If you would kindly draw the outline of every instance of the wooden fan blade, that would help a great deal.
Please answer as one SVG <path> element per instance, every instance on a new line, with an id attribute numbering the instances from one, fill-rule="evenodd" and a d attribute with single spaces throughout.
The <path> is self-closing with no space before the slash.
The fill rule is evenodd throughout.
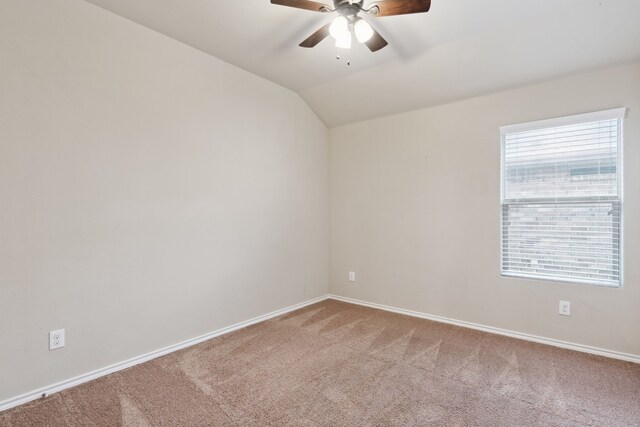
<path id="1" fill-rule="evenodd" d="M 371 15 L 380 17 L 384 16 L 388 16 L 408 14 L 421 13 L 428 12 L 431 5 L 431 0 L 385 0 L 381 1 L 376 1 L 371 3 L 367 9 L 370 11 Z"/>
<path id="2" fill-rule="evenodd" d="M 388 42 L 374 29 L 374 33 L 370 39 L 366 42 L 365 43 L 367 47 L 372 51 L 370 52 L 375 52 L 387 46 Z"/>
<path id="3" fill-rule="evenodd" d="M 291 7 L 308 10 L 320 12 L 330 11 L 329 10 L 326 4 L 320 3 L 308 0 L 271 0 L 271 4 L 286 6 Z"/>
<path id="4" fill-rule="evenodd" d="M 331 22 L 322 27 L 302 42 L 299 46 L 306 48 L 312 48 L 314 47 L 328 36 L 329 36 L 329 29 Z"/>

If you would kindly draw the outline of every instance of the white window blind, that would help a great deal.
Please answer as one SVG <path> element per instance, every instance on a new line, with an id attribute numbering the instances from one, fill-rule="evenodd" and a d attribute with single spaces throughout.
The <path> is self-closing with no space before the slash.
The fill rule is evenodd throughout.
<path id="1" fill-rule="evenodd" d="M 621 167 L 622 121 L 626 110 L 617 109 L 525 124 L 502 127 L 501 263 L 503 275 L 617 286 L 621 285 L 621 252 L 622 180 Z"/>

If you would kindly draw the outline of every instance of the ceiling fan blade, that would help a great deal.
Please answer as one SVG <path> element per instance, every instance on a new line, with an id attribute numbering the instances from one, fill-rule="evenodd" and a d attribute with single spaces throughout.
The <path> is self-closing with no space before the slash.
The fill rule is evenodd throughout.
<path id="1" fill-rule="evenodd" d="M 374 29 L 373 31 L 374 33 L 370 39 L 366 42 L 365 43 L 367 47 L 372 51 L 370 52 L 375 52 L 387 46 L 388 42 Z"/>
<path id="2" fill-rule="evenodd" d="M 320 3 L 308 0 L 271 0 L 271 4 L 286 6 L 291 7 L 308 10 L 320 12 L 324 12 L 331 11 L 326 4 Z"/>
<path id="3" fill-rule="evenodd" d="M 319 43 L 326 38 L 329 34 L 329 27 L 332 25 L 329 23 L 319 29 L 306 39 L 299 45 L 300 47 L 311 48 L 315 47 Z"/>
<path id="4" fill-rule="evenodd" d="M 383 1 L 376 1 L 371 3 L 367 9 L 371 15 L 380 17 L 385 16 L 401 15 L 406 14 L 423 13 L 429 11 L 431 4 L 431 0 L 385 0 Z"/>

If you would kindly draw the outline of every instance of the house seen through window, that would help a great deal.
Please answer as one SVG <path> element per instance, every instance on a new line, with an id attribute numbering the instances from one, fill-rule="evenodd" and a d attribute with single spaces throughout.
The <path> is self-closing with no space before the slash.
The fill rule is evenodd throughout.
<path id="1" fill-rule="evenodd" d="M 501 127 L 502 150 L 501 229 L 501 270 L 503 275 L 601 285 L 618 286 L 622 283 L 622 247 L 621 243 L 622 207 L 622 123 L 625 109 L 611 110 L 537 122 Z"/>

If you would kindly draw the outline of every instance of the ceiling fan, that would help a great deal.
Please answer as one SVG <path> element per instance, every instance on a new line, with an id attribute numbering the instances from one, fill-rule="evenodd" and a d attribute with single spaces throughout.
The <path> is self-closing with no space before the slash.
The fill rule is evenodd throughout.
<path id="1" fill-rule="evenodd" d="M 364 0 L 333 0 L 333 8 L 321 3 L 309 0 L 270 0 L 273 4 L 326 13 L 338 12 L 338 16 L 330 23 L 320 28 L 300 44 L 299 47 L 312 48 L 330 35 L 336 40 L 336 47 L 344 49 L 350 49 L 352 42 L 352 33 L 358 41 L 366 45 L 373 53 L 388 45 L 387 41 L 363 19 L 358 14 L 363 13 L 375 17 L 379 17 L 429 12 L 431 0 L 386 0 L 374 1 L 363 7 Z"/>

